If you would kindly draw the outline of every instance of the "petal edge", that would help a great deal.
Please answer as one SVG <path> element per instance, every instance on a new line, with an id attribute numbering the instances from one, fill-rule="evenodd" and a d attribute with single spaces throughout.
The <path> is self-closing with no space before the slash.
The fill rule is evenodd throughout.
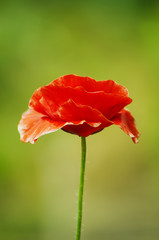
<path id="1" fill-rule="evenodd" d="M 137 129 L 136 127 L 135 120 L 131 114 L 127 109 L 124 109 L 117 114 L 111 120 L 114 124 L 120 127 L 125 133 L 131 137 L 134 143 L 138 143 L 138 139 L 140 135 L 140 134 Z"/>

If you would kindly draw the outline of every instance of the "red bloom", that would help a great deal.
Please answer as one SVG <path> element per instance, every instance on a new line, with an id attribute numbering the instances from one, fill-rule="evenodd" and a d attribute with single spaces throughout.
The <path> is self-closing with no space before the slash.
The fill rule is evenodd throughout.
<path id="1" fill-rule="evenodd" d="M 134 143 L 138 142 L 139 134 L 135 125 L 134 119 L 128 110 L 124 109 L 124 107 L 131 103 L 132 99 L 128 97 L 128 92 L 126 88 L 118 84 L 112 80 L 102 81 L 96 81 L 89 77 L 82 77 L 74 75 L 67 75 L 59 78 L 47 85 L 36 90 L 30 100 L 29 105 L 29 109 L 23 114 L 18 127 L 21 137 L 22 142 L 29 142 L 33 143 L 42 135 L 62 129 L 70 133 L 71 133 L 86 137 L 103 129 L 113 124 L 118 125 L 127 134 L 131 137 Z"/>

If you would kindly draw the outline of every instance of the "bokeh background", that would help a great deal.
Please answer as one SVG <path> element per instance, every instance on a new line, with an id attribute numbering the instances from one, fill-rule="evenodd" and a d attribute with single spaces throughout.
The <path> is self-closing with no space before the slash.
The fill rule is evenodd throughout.
<path id="1" fill-rule="evenodd" d="M 159 2 L 154 0 L 131 0 L 65 1 L 14 1 L 0 1 L 0 73 L 1 97 L 0 106 L 1 110 L 0 167 L 0 240 L 69 240 L 74 239 L 76 226 L 77 198 L 80 168 L 80 137 L 60 131 L 43 136 L 33 145 L 20 142 L 17 127 L 21 115 L 27 108 L 29 100 L 35 89 L 48 83 L 60 76 L 72 73 L 83 76 L 89 76 L 98 80 L 112 79 L 127 87 L 134 101 L 129 107 L 136 120 L 141 136 L 139 144 L 134 145 L 130 138 L 114 125 L 99 133 L 87 138 L 87 157 L 83 223 L 82 240 L 159 240 L 159 115 L 158 111 L 159 95 Z"/>

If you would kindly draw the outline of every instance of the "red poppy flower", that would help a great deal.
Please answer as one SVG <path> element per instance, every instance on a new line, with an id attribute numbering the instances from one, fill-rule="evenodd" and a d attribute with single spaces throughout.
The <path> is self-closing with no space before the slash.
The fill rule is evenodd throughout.
<path id="1" fill-rule="evenodd" d="M 134 119 L 129 111 L 123 108 L 132 102 L 132 98 L 129 98 L 127 89 L 125 87 L 118 84 L 112 80 L 102 81 L 96 81 L 89 77 L 82 77 L 74 75 L 66 75 L 59 78 L 47 85 L 36 90 L 30 100 L 29 105 L 29 109 L 23 114 L 18 127 L 22 142 L 29 142 L 33 143 L 42 135 L 62 129 L 70 133 L 86 137 L 103 129 L 113 124 L 119 126 L 127 134 L 131 137 L 134 143 L 138 142 L 139 134 L 136 128 Z"/>

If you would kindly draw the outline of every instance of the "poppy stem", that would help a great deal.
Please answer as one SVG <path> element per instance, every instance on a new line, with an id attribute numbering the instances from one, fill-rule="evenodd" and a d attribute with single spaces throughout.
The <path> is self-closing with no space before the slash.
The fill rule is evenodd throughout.
<path id="1" fill-rule="evenodd" d="M 78 209 L 78 216 L 77 225 L 76 240 L 80 240 L 81 233 L 82 217 L 83 200 L 84 181 L 85 168 L 86 156 L 86 139 L 85 137 L 81 137 L 81 168 L 80 179 L 79 192 Z"/>

